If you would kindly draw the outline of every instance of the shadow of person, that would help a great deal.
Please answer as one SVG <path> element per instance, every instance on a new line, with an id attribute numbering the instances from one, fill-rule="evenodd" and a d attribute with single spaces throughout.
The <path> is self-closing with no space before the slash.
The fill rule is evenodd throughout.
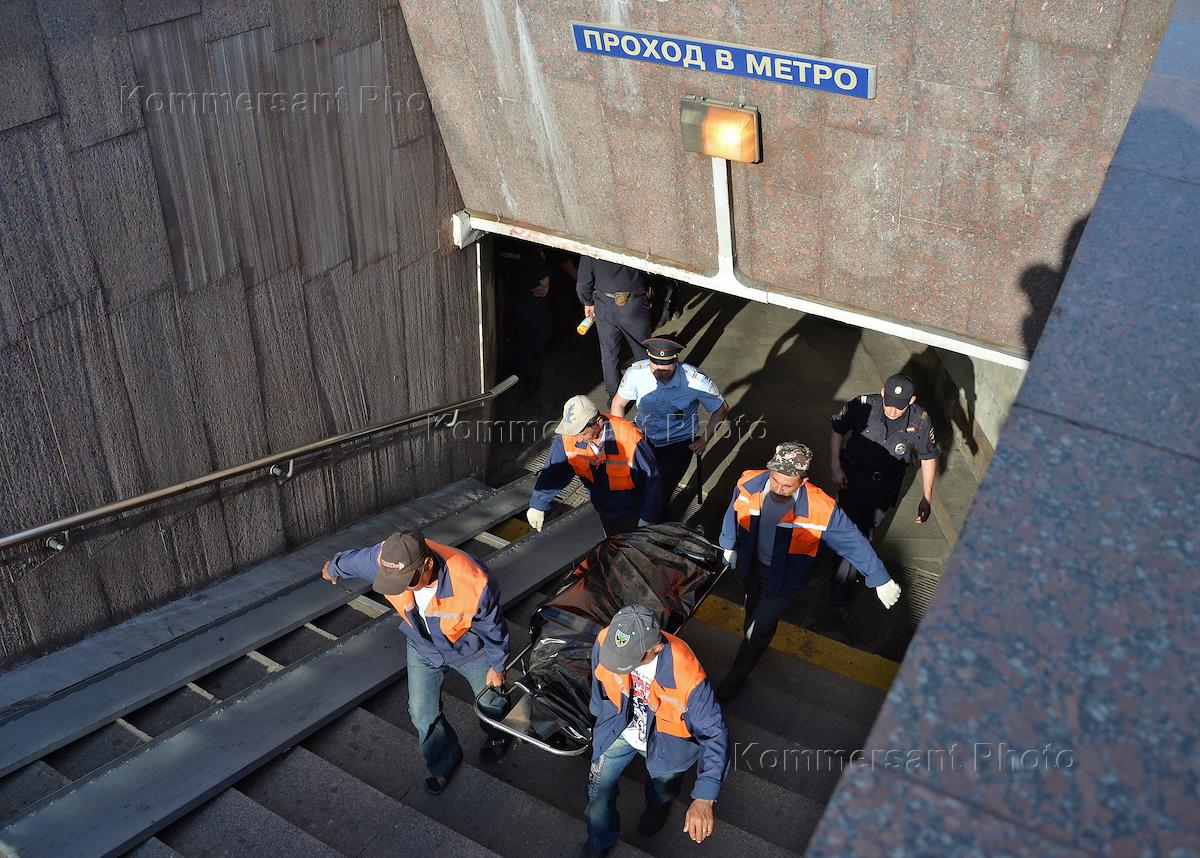
<path id="1" fill-rule="evenodd" d="M 1058 269 L 1042 263 L 1029 268 L 1021 275 L 1020 286 L 1029 301 L 1030 309 L 1022 323 L 1021 334 L 1027 355 L 1032 355 L 1050 314 L 1063 281 L 1072 261 L 1088 220 L 1090 213 L 1076 221 L 1064 241 Z"/>
<path id="2" fill-rule="evenodd" d="M 829 465 L 830 449 L 830 418 L 841 405 L 838 391 L 848 377 L 862 330 L 815 316 L 800 316 L 768 349 L 760 368 L 726 385 L 723 391 L 731 406 L 730 425 L 710 445 L 704 457 L 706 472 L 711 476 L 704 502 L 688 518 L 690 524 L 701 527 L 713 540 L 718 536 L 738 478 L 746 470 L 763 469 L 779 443 L 796 439 L 812 448 L 814 458 L 811 475 L 815 484 L 832 491 Z"/>
<path id="3" fill-rule="evenodd" d="M 695 312 L 679 330 L 673 330 L 671 325 L 665 326 L 657 335 L 668 337 L 685 345 L 684 360 L 688 363 L 700 367 L 733 320 L 748 304 L 749 300 L 714 292 L 707 292 L 701 299 Z"/>

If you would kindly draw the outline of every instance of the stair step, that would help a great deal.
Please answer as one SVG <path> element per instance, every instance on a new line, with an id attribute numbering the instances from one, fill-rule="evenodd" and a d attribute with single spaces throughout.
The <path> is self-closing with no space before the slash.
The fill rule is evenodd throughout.
<path id="1" fill-rule="evenodd" d="M 210 707 L 216 702 L 212 695 L 206 696 L 186 685 L 153 702 L 126 715 L 123 720 L 138 729 L 151 736 L 158 736 Z"/>
<path id="2" fill-rule="evenodd" d="M 285 635 L 257 648 L 258 652 L 275 662 L 285 666 L 292 664 L 329 645 L 329 640 L 317 632 L 301 626 Z"/>
<path id="3" fill-rule="evenodd" d="M 746 683 L 744 694 L 759 686 L 766 686 L 823 712 L 836 714 L 871 728 L 885 697 L 885 692 L 774 649 L 767 649 Z M 681 635 L 697 655 L 708 674 L 719 682 L 723 678 L 736 653 L 741 636 L 698 620 L 691 620 L 683 630 Z"/>
<path id="4" fill-rule="evenodd" d="M 338 852 L 348 855 L 391 854 L 405 850 L 412 842 L 420 842 L 423 852 L 439 855 L 491 856 L 495 853 L 353 777 L 299 745 L 239 783 L 238 790 L 294 825 L 303 829 Z"/>
<path id="5" fill-rule="evenodd" d="M 158 839 L 187 858 L 237 858 L 248 855 L 285 855 L 289 858 L 333 858 L 339 854 L 306 832 L 286 821 L 235 789 L 229 789 L 158 833 Z"/>
<path id="6" fill-rule="evenodd" d="M 44 758 L 45 762 L 71 780 L 76 780 L 102 767 L 126 753 L 144 744 L 144 738 L 132 727 L 118 721 L 109 724 L 55 751 Z"/>
<path id="7" fill-rule="evenodd" d="M 157 838 L 152 837 L 125 854 L 122 858 L 185 858 Z"/>
<path id="8" fill-rule="evenodd" d="M 378 614 L 371 615 L 356 607 L 352 603 L 341 606 L 334 610 L 310 621 L 311 625 L 330 633 L 337 637 L 341 637 L 352 633 Z"/>
<path id="9" fill-rule="evenodd" d="M 586 834 L 584 824 L 570 815 L 515 789 L 465 761 L 444 794 L 430 797 L 422 788 L 426 771 L 416 743 L 409 734 L 360 708 L 352 711 L 304 742 L 304 747 L 350 775 L 503 856 L 526 858 L 531 855 L 562 856 L 575 855 Z M 622 842 L 610 854 L 617 858 L 645 855 L 641 851 Z"/>
<path id="10" fill-rule="evenodd" d="M 217 670 L 195 680 L 194 684 L 221 700 L 230 698 L 266 678 L 268 674 L 279 669 L 280 665 L 270 662 L 258 653 L 252 652 Z"/>
<path id="11" fill-rule="evenodd" d="M 43 761 L 35 761 L 0 779 L 0 823 L 17 815 L 26 808 L 69 783 L 70 779 Z"/>
<path id="12" fill-rule="evenodd" d="M 800 849 L 814 830 L 824 804 L 813 803 L 750 774 L 739 774 L 723 789 L 717 817 L 724 823 L 715 828 L 711 846 L 724 853 L 771 854 L 770 844 L 790 849 Z M 571 815 L 582 818 L 590 758 L 587 754 L 569 758 L 557 757 L 530 746 L 517 745 L 500 764 L 483 769 L 489 774 Z M 644 772 L 644 766 L 635 761 L 627 770 L 629 774 L 618 800 L 625 821 L 623 839 L 659 856 L 690 855 L 696 845 L 680 833 L 691 786 L 691 776 L 664 831 L 649 840 L 639 837 L 634 826 L 643 806 L 641 778 L 633 775 Z M 477 765 L 478 753 L 486 740 L 469 702 L 469 685 L 456 675 L 447 678 L 443 700 L 443 712 L 458 733 L 464 749 L 466 764 Z M 407 713 L 407 686 L 398 683 L 363 704 L 363 708 L 409 734 L 415 748 L 415 733 Z M 749 831 L 747 825 L 765 823 L 771 830 L 771 837 Z M 785 815 L 777 818 L 771 811 L 782 811 Z"/>

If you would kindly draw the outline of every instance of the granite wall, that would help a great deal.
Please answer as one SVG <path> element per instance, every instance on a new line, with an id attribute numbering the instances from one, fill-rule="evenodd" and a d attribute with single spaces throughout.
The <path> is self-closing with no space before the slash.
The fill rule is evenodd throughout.
<path id="1" fill-rule="evenodd" d="M 0 532 L 12 532 L 331 435 L 474 394 L 480 390 L 477 293 L 466 255 L 449 242 L 447 215 L 462 205 L 421 81 L 400 8 L 367 0 L 265 2 L 11 0 L 0 5 L 0 433 Z M 0 557 L 0 665 L 72 640 L 387 506 L 479 469 L 479 450 L 417 432 L 394 443 L 317 462 L 281 486 L 263 475 L 96 529 L 58 556 L 34 544 Z M 402 112 L 379 93 L 404 92 Z"/>
<path id="2" fill-rule="evenodd" d="M 708 273 L 717 269 L 711 174 L 706 158 L 681 151 L 677 104 L 685 93 L 746 102 L 762 108 L 765 163 L 734 167 L 734 200 L 741 270 L 769 287 L 964 335 L 1023 354 L 1035 344 L 1061 282 L 1063 253 L 1090 209 L 1163 31 L 1172 0 L 1113 0 L 1103 3 L 1026 0 L 740 0 L 401 0 L 435 106 L 467 207 L 640 253 L 655 254 Z M 871 102 L 779 84 L 576 52 L 571 21 L 592 22 L 870 63 L 878 66 L 878 96 Z"/>

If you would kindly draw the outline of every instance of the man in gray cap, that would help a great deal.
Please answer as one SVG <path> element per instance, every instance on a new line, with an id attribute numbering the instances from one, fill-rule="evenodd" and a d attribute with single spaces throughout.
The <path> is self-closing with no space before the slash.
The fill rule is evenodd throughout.
<path id="1" fill-rule="evenodd" d="M 833 479 L 839 488 L 838 504 L 868 540 L 898 501 L 904 475 L 914 459 L 919 460 L 924 493 L 917 509 L 916 524 L 923 524 L 930 516 L 939 452 L 931 419 L 926 411 L 916 404 L 915 385 L 910 377 L 895 373 L 887 379 L 879 394 L 866 394 L 850 400 L 832 419 L 831 464 Z M 831 582 L 830 599 L 832 606 L 845 621 L 859 574 L 853 564 L 843 557 Z"/>
<path id="2" fill-rule="evenodd" d="M 596 716 L 586 811 L 588 838 L 580 850 L 583 857 L 604 855 L 620 837 L 620 823 L 616 805 L 621 774 L 638 753 L 646 758 L 649 777 L 645 788 L 646 806 L 637 826 L 642 836 L 652 836 L 662 829 L 688 769 L 697 764 L 696 780 L 682 829 L 698 844 L 713 832 L 713 808 L 728 768 L 731 747 L 729 733 L 705 673 L 689 647 L 678 637 L 661 631 L 659 617 L 646 605 L 636 604 L 620 608 L 607 628 L 600 632 L 591 655 L 593 677 L 590 710 Z"/>
<path id="3" fill-rule="evenodd" d="M 745 471 L 738 480 L 719 540 L 727 562 L 741 574 L 746 588 L 744 636 L 731 670 L 716 692 L 720 701 L 734 700 L 749 674 L 773 638 L 778 623 L 797 593 L 807 585 L 820 544 L 824 543 L 861 570 L 885 607 L 890 608 L 900 596 L 900 588 L 891 578 L 866 538 L 827 494 L 807 480 L 813 454 L 807 446 L 793 441 L 778 445 L 765 470 Z"/>
<path id="4" fill-rule="evenodd" d="M 575 476 L 579 476 L 588 489 L 590 498 L 609 536 L 659 521 L 661 484 L 658 466 L 651 446 L 634 424 L 621 417 L 602 414 L 587 396 L 577 395 L 567 401 L 545 464 L 536 481 L 527 515 L 531 527 L 540 531 L 554 498 Z"/>
<path id="5" fill-rule="evenodd" d="M 409 710 L 430 776 L 424 781 L 427 792 L 436 796 L 444 790 L 463 757 L 457 734 L 441 712 L 441 688 L 447 671 L 452 669 L 467 679 L 474 694 L 502 686 L 510 647 L 507 626 L 500 609 L 499 586 L 485 565 L 464 551 L 429 540 L 418 529 L 394 533 L 378 545 L 339 552 L 322 567 L 322 576 L 331 583 L 349 577 L 365 580 L 394 607 L 401 620 L 400 626 L 407 638 L 407 671 Z M 481 723 L 490 740 L 479 752 L 484 763 L 498 762 L 509 749 L 511 738 Z M 491 717 L 502 718 L 507 708 L 503 696 L 489 691 L 480 704 Z"/>

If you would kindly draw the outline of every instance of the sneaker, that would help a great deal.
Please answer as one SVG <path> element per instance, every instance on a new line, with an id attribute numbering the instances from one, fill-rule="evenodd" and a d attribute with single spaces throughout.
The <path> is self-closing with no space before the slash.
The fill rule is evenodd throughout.
<path id="1" fill-rule="evenodd" d="M 438 776 L 431 775 L 425 779 L 425 788 L 427 793 L 432 796 L 440 795 L 446 789 L 458 766 L 461 762 L 461 758 L 449 772 L 444 775 Z"/>
<path id="2" fill-rule="evenodd" d="M 718 701 L 724 703 L 732 701 L 739 695 L 745 680 L 735 680 L 731 677 L 727 677 L 717 688 L 715 694 Z"/>
<path id="3" fill-rule="evenodd" d="M 482 763 L 487 764 L 493 764 L 501 760 L 507 754 L 511 747 L 513 742 L 512 738 L 504 738 L 491 741 L 486 744 L 481 748 L 479 756 Z"/>
<path id="4" fill-rule="evenodd" d="M 655 835 L 664 827 L 669 814 L 670 804 L 657 807 L 646 806 L 638 822 L 638 833 L 647 837 Z"/>

